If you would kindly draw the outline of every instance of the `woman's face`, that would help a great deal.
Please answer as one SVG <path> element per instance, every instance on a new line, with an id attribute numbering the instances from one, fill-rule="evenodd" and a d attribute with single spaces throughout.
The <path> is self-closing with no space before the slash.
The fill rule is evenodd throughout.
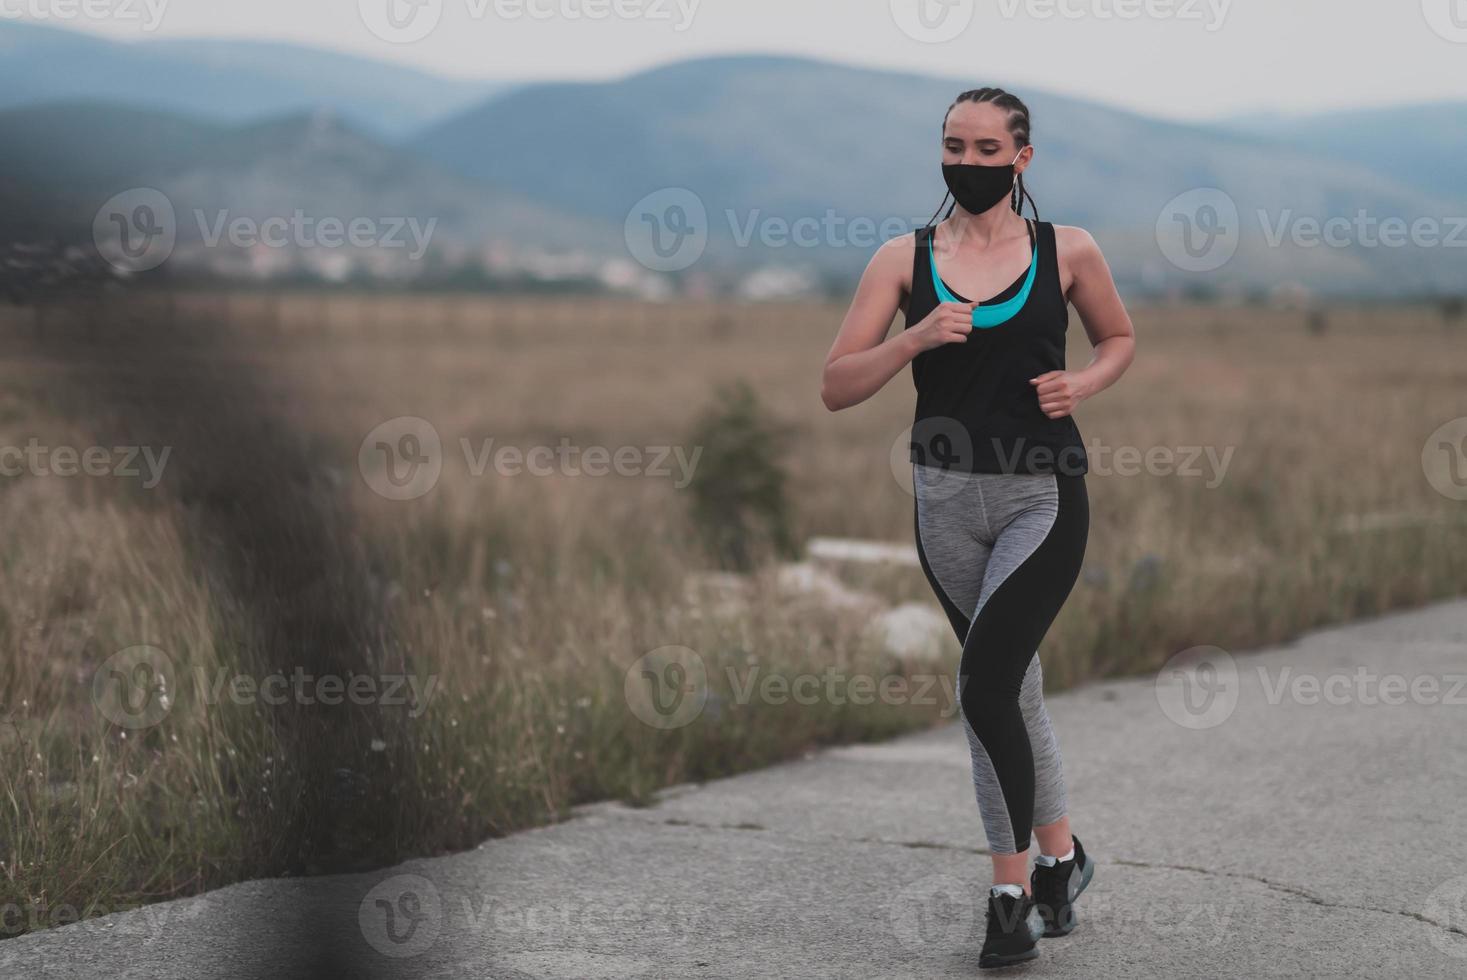
<path id="1" fill-rule="evenodd" d="M 1003 166 L 1013 161 L 1019 174 L 1026 169 L 1033 155 L 1032 147 L 1024 147 L 1022 152 L 1009 128 L 1009 114 L 991 103 L 960 102 L 952 109 L 947 118 L 942 143 L 942 163 L 947 164 L 964 164 L 986 166 Z"/>

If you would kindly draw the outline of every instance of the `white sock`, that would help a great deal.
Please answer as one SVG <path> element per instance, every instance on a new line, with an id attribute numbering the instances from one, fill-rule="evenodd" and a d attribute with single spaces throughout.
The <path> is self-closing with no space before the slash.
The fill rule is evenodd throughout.
<path id="1" fill-rule="evenodd" d="M 991 893 L 995 895 L 1002 894 L 1006 894 L 1013 898 L 1020 898 L 1023 894 L 1023 890 L 1022 886 L 1015 884 L 996 884 L 991 887 Z"/>
<path id="2" fill-rule="evenodd" d="M 1052 867 L 1058 863 L 1073 860 L 1075 856 L 1073 845 L 1068 853 L 1058 858 L 1040 853 L 1036 858 L 1036 863 L 1046 867 Z"/>

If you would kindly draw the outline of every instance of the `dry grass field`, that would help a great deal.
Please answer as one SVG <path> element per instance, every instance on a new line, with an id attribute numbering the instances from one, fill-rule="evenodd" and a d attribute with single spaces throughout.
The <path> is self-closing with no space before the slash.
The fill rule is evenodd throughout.
<path id="1" fill-rule="evenodd" d="M 737 482 L 740 459 L 778 460 L 792 541 L 828 534 L 910 543 L 913 502 L 890 462 L 913 406 L 906 373 L 868 404 L 831 416 L 817 397 L 821 363 L 843 311 L 827 305 L 641 305 L 617 300 L 236 295 L 137 296 L 43 311 L 0 308 L 0 448 L 49 447 L 49 463 L 11 467 L 0 483 L 0 936 L 259 876 L 318 873 L 472 846 L 486 837 L 557 818 L 591 798 L 647 800 L 658 787 L 740 771 L 832 742 L 877 738 L 934 721 L 933 705 L 737 697 L 727 670 L 783 675 L 951 673 L 956 662 L 897 662 L 839 610 L 785 598 L 758 572 L 742 615 L 723 614 L 688 597 L 689 576 L 715 568 L 705 524 L 675 462 L 634 474 L 668 446 L 690 454 L 738 380 L 751 386 L 760 417 L 787 433 L 782 455 L 760 445 L 700 456 L 699 473 Z M 1177 306 L 1137 310 L 1138 360 L 1128 375 L 1077 413 L 1092 454 L 1090 546 L 1081 580 L 1042 652 L 1051 686 L 1155 668 L 1180 649 L 1205 644 L 1237 649 L 1286 638 L 1305 628 L 1467 591 L 1467 506 L 1435 490 L 1423 470 L 1423 448 L 1437 426 L 1467 413 L 1467 328 L 1428 308 L 1298 311 Z M 630 665 L 669 644 L 694 649 L 709 666 L 710 705 L 692 724 L 664 731 L 638 720 L 623 691 Z M 441 475 L 429 493 L 390 501 L 369 487 L 358 458 L 369 432 L 403 415 L 428 419 L 441 440 Z M 486 448 L 624 451 L 627 473 L 591 476 L 585 456 L 550 473 L 474 471 Z M 117 724 L 116 685 L 159 676 L 114 655 L 142 645 L 162 653 L 170 670 L 147 724 Z M 892 601 L 931 598 L 919 573 L 898 567 L 861 581 Z M 102 447 L 114 475 L 71 475 L 57 447 Z M 153 487 L 141 453 L 130 477 L 116 446 L 170 452 Z M 333 696 L 319 679 L 364 683 L 360 697 Z M 1085 363 L 1084 334 L 1072 323 L 1071 366 Z M 385 694 L 394 678 L 411 678 L 417 698 Z M 315 685 L 277 696 L 297 674 Z"/>

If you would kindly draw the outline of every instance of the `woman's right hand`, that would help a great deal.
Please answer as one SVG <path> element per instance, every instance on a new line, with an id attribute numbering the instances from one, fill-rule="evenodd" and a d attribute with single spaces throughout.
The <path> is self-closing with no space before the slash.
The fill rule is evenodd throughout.
<path id="1" fill-rule="evenodd" d="M 821 399 L 826 408 L 834 412 L 856 405 L 871 397 L 926 349 L 965 340 L 971 329 L 971 304 L 950 303 L 940 305 L 921 321 L 888 337 L 903 299 L 910 290 L 909 277 L 913 269 L 914 234 L 887 240 L 872 257 L 825 361 L 821 379 Z"/>
<path id="2" fill-rule="evenodd" d="M 926 351 L 949 343 L 964 342 L 972 331 L 972 312 L 977 304 L 971 303 L 945 302 L 939 304 L 916 326 L 910 330 L 919 351 Z"/>

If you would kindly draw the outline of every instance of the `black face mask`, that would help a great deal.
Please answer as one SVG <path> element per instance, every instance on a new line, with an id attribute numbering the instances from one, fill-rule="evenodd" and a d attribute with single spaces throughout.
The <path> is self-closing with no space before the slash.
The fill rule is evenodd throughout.
<path id="1" fill-rule="evenodd" d="M 1016 159 L 1008 165 L 992 166 L 968 164 L 942 164 L 942 170 L 945 181 L 956 202 L 965 210 L 973 214 L 984 213 L 1002 201 L 1011 194 L 1014 186 Z"/>

